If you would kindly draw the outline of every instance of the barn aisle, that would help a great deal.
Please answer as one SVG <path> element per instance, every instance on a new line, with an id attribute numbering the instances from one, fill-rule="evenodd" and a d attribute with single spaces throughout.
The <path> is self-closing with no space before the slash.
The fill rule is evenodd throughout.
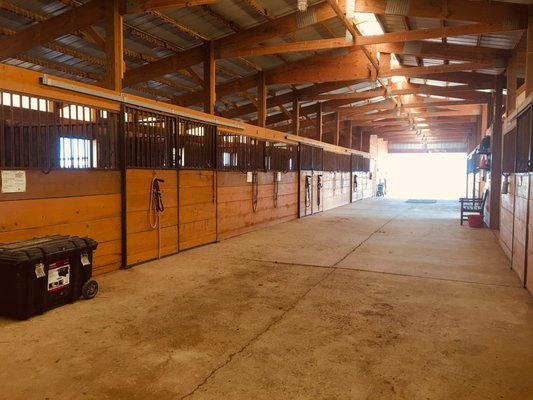
<path id="1" fill-rule="evenodd" d="M 493 231 L 459 226 L 456 203 L 416 204 L 377 198 L 359 202 L 299 220 L 288 222 L 98 278 L 102 290 L 93 301 L 79 301 L 23 322 L 0 318 L 0 399 L 408 399 L 529 399 L 533 392 L 533 300 L 514 275 Z"/>

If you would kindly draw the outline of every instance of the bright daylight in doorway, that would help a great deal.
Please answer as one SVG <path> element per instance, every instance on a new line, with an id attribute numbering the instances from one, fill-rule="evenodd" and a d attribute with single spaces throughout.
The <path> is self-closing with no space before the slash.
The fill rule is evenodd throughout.
<path id="1" fill-rule="evenodd" d="M 392 198 L 402 198 L 456 200 L 460 197 L 464 197 L 466 184 L 466 153 L 440 153 L 418 154 L 388 154 L 383 158 L 379 173 L 379 177 L 385 177 L 387 181 L 387 197 Z"/>

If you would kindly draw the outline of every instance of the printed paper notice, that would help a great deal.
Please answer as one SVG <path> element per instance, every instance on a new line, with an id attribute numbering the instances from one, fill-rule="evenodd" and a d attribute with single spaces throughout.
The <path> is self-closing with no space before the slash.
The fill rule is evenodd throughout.
<path id="1" fill-rule="evenodd" d="M 3 170 L 1 173 L 1 193 L 20 193 L 26 191 L 26 175 L 25 171 L 21 171 Z"/>

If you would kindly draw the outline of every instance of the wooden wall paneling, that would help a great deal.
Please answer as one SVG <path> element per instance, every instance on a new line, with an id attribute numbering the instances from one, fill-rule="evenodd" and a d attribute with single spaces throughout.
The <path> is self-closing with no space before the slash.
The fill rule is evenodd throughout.
<path id="1" fill-rule="evenodd" d="M 324 205 L 323 209 L 326 210 L 332 209 L 350 203 L 350 173 L 340 172 L 324 172 L 324 188 L 323 192 L 324 200 Z"/>
<path id="2" fill-rule="evenodd" d="M 297 217 L 298 191 L 298 176 L 296 172 L 283 173 L 279 187 L 277 207 L 274 207 L 273 195 L 274 191 L 273 172 L 257 172 L 259 186 L 257 207 L 254 213 L 252 206 L 252 184 L 246 182 L 246 174 L 239 172 L 218 172 L 218 238 L 223 239 L 241 234 L 258 228 L 293 219 Z"/>
<path id="3" fill-rule="evenodd" d="M 54 170 L 47 174 L 29 169 L 26 173 L 27 181 L 27 191 L 23 193 L 0 195 L 0 242 L 8 242 L 29 239 L 49 235 L 66 235 L 87 236 L 99 242 L 94 254 L 93 273 L 96 275 L 120 268 L 121 225 L 120 210 L 120 173 L 116 171 Z"/>
<path id="4" fill-rule="evenodd" d="M 508 177 L 509 183 L 508 194 L 501 194 L 500 211 L 500 245 L 509 259 L 512 258 L 513 234 L 514 228 L 514 209 L 515 197 L 514 199 L 516 176 L 512 175 Z"/>
<path id="5" fill-rule="evenodd" d="M 516 272 L 522 283 L 524 283 L 526 263 L 527 239 L 527 229 L 528 221 L 527 216 L 528 208 L 529 176 L 525 175 L 517 175 L 516 180 L 515 207 L 514 218 L 513 252 L 512 261 L 512 269 Z"/>
<path id="6" fill-rule="evenodd" d="M 533 199 L 532 193 L 533 179 L 529 179 L 529 199 L 528 203 L 527 234 L 527 246 L 524 284 L 528 291 L 533 294 L 533 212 L 531 211 L 533 208 Z"/>
<path id="7" fill-rule="evenodd" d="M 126 193 L 127 207 L 127 233 L 128 237 L 127 250 L 127 264 L 131 265 L 158 258 L 158 230 L 151 227 L 149 221 L 149 207 L 151 192 L 151 182 L 154 175 L 154 170 L 148 169 L 131 169 L 126 171 L 127 187 Z M 160 185 L 165 209 L 161 216 L 161 256 L 168 255 L 178 252 L 178 232 L 177 175 L 175 170 L 155 170 L 156 177 L 165 180 Z"/>
<path id="8" fill-rule="evenodd" d="M 203 170 L 181 170 L 179 173 L 179 249 L 182 250 L 209 243 L 217 241 L 216 223 L 217 224 L 216 172 Z"/>

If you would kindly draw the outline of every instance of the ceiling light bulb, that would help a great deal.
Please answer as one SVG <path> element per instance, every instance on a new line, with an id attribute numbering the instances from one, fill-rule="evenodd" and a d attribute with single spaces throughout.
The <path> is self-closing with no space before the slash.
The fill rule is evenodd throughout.
<path id="1" fill-rule="evenodd" d="M 307 9 L 308 5 L 308 1 L 306 0 L 297 0 L 297 7 L 300 12 L 305 12 Z"/>

